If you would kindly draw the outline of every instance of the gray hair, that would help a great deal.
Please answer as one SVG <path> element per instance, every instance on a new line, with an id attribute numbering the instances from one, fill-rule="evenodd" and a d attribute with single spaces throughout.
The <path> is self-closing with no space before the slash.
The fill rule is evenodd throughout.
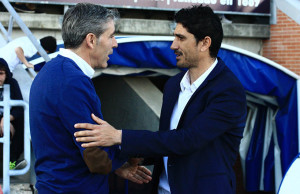
<path id="1" fill-rule="evenodd" d="M 82 43 L 88 33 L 94 33 L 98 39 L 102 33 L 107 29 L 107 23 L 111 21 L 111 20 L 115 20 L 119 18 L 119 13 L 115 10 L 110 10 L 100 5 L 96 5 L 88 3 L 80 3 L 75 6 L 67 10 L 65 14 L 63 19 L 62 30 L 62 36 L 64 43 L 65 48 L 70 48 L 75 49 L 79 47 Z"/>

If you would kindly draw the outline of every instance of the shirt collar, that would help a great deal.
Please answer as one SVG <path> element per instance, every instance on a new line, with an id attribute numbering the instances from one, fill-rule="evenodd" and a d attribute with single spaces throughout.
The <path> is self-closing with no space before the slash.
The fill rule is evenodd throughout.
<path id="1" fill-rule="evenodd" d="M 217 64 L 218 63 L 218 59 L 216 59 L 212 65 L 195 81 L 191 84 L 190 83 L 189 71 L 186 72 L 180 83 L 181 91 L 189 90 L 190 92 L 194 93 L 197 89 L 204 81 Z"/>
<path id="2" fill-rule="evenodd" d="M 74 61 L 77 65 L 83 72 L 83 73 L 91 79 L 92 79 L 93 75 L 94 75 L 95 71 L 88 63 L 79 56 L 69 49 L 60 48 L 59 53 L 61 55 L 70 59 Z"/>

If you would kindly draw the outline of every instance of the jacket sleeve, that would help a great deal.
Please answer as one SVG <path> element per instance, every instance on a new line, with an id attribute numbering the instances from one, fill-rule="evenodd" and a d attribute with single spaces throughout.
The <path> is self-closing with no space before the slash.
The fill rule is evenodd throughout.
<path id="1" fill-rule="evenodd" d="M 101 108 L 100 101 L 95 91 L 92 81 L 88 77 L 84 76 L 77 76 L 65 80 L 60 90 L 59 99 L 59 106 L 57 106 L 57 110 L 59 117 L 64 124 L 66 129 L 69 131 L 70 135 L 73 139 L 74 144 L 77 146 L 87 166 L 92 173 L 107 174 L 116 169 L 120 167 L 125 161 L 118 157 L 118 147 L 116 146 L 106 148 L 100 147 L 89 148 L 85 149 L 81 147 L 81 143 L 79 143 L 75 140 L 74 133 L 83 129 L 75 129 L 74 126 L 75 123 L 95 123 L 91 118 L 91 113 L 93 113 L 99 117 L 102 118 Z"/>
<path id="2" fill-rule="evenodd" d="M 181 127 L 174 130 L 161 130 L 157 132 L 152 132 L 144 130 L 137 131 L 127 130 L 122 130 L 122 154 L 137 157 L 181 155 L 187 155 L 199 150 L 210 142 L 222 135 L 229 132 L 233 132 L 237 129 L 243 129 L 245 123 L 246 113 L 246 103 L 245 94 L 243 88 L 235 85 L 222 86 L 222 87 L 209 101 L 204 110 L 195 115 L 187 115 L 193 117 L 192 120 Z M 169 99 L 164 98 L 164 101 Z"/>

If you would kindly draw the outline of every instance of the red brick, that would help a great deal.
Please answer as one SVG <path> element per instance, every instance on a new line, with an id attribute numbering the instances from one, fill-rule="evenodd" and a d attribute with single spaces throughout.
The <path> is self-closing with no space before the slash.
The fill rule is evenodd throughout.
<path id="1" fill-rule="evenodd" d="M 287 68 L 299 75 L 300 75 L 300 25 L 298 24 L 292 19 L 279 10 L 277 10 L 277 24 L 271 25 L 270 30 L 270 39 L 263 41 L 262 55 L 269 59 L 273 60 L 277 63 L 282 65 Z"/>

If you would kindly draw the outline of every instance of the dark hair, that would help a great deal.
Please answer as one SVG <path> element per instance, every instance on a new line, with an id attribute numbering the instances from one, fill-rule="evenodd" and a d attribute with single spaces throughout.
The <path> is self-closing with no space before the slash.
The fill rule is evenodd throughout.
<path id="1" fill-rule="evenodd" d="M 4 64 L 0 62 L 0 71 L 6 71 L 6 68 Z"/>
<path id="2" fill-rule="evenodd" d="M 211 37 L 212 42 L 210 48 L 210 57 L 217 57 L 218 52 L 221 46 L 222 41 L 223 37 L 223 31 L 221 21 L 220 19 L 213 11 L 209 6 L 196 5 L 191 7 L 182 9 L 175 14 L 175 22 L 182 24 L 186 28 L 189 33 L 193 34 L 197 42 L 197 43 L 202 40 L 207 36 Z"/>
<path id="3" fill-rule="evenodd" d="M 40 40 L 41 45 L 44 49 L 45 50 L 49 52 L 50 53 L 51 53 L 55 52 L 57 47 L 57 43 L 55 38 L 51 36 L 46 36 L 48 37 L 45 37 L 41 39 Z"/>
<path id="4" fill-rule="evenodd" d="M 5 84 L 10 83 L 10 80 L 13 79 L 12 76 L 12 74 L 9 69 L 7 62 L 2 58 L 0 58 L 0 70 L 5 71 L 6 75 Z"/>
<path id="5" fill-rule="evenodd" d="M 65 48 L 72 48 L 74 49 L 79 47 L 82 43 L 88 33 L 94 33 L 98 39 L 102 33 L 107 29 L 107 25 L 106 25 L 109 21 L 117 19 L 120 16 L 116 10 L 110 10 L 100 5 L 96 5 L 88 3 L 78 3 L 77 5 L 69 9 L 65 14 L 63 19 L 62 30 L 62 37 L 64 42 Z"/>

